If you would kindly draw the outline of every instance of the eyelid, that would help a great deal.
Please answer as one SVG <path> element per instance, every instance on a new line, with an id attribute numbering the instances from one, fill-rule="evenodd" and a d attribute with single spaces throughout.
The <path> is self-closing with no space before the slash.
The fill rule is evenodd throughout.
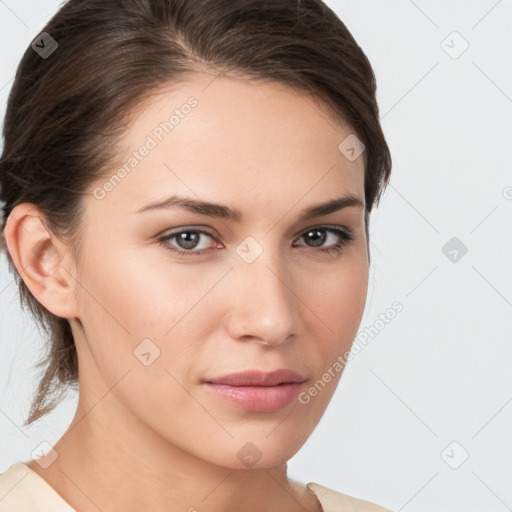
<path id="1" fill-rule="evenodd" d="M 345 226 L 340 225 L 336 224 L 314 224 L 310 226 L 302 229 L 301 229 L 297 235 L 297 236 L 302 235 L 308 231 L 315 229 L 323 229 L 343 232 L 345 234 L 349 235 L 353 233 L 353 230 Z"/>

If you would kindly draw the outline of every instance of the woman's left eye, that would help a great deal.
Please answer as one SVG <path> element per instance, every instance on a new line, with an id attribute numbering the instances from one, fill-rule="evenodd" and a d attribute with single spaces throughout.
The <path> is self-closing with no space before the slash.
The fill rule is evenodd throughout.
<path id="1" fill-rule="evenodd" d="M 339 253 L 355 237 L 350 230 L 322 226 L 308 229 L 298 238 L 313 241 L 314 245 L 308 245 L 307 247 L 315 249 L 317 247 L 320 252 L 327 253 Z M 158 239 L 159 242 L 166 245 L 167 249 L 180 256 L 193 255 L 195 256 L 200 255 L 210 249 L 207 247 L 197 248 L 202 236 L 213 238 L 213 234 L 207 231 L 200 229 L 186 229 L 171 233 Z M 330 238 L 335 240 L 329 246 L 323 247 L 324 243 Z M 178 248 L 170 242 L 175 238 Z"/>
<path id="2" fill-rule="evenodd" d="M 353 240 L 354 236 L 352 232 L 346 228 L 342 230 L 338 228 L 325 227 L 315 227 L 309 229 L 299 238 L 312 239 L 315 245 L 313 246 L 307 246 L 314 248 L 324 243 L 329 238 L 328 234 L 331 234 L 331 239 L 334 239 L 334 245 L 328 245 L 327 247 L 323 247 L 319 249 L 322 252 L 331 254 L 340 253 L 349 242 Z M 339 241 L 336 243 L 336 238 Z"/>

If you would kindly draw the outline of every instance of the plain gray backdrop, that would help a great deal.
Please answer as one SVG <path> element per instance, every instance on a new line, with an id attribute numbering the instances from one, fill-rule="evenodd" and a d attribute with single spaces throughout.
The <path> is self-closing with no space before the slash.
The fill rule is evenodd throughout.
<path id="1" fill-rule="evenodd" d="M 512 315 L 512 167 L 509 154 L 512 142 L 512 0 L 449 1 L 433 0 L 329 0 L 328 5 L 338 13 L 368 57 L 376 73 L 382 125 L 393 156 L 392 179 L 378 209 L 372 214 L 370 234 L 372 259 L 367 306 L 360 327 L 360 342 L 325 415 L 307 443 L 289 462 L 290 476 L 305 482 L 312 481 L 382 505 L 397 512 L 504 512 L 512 509 L 512 353 L 510 328 Z M 66 429 L 75 411 L 77 396 L 73 391 L 57 410 L 28 429 L 21 428 L 38 378 L 32 366 L 41 356 L 42 340 L 30 317 L 19 306 L 15 284 L 4 256 L 0 258 L 0 470 L 27 458 L 41 442 L 55 443 Z M 15 70 L 24 51 L 61 4 L 53 0 L 0 0 L 0 118 L 3 114 Z M 382 321 L 396 301 L 404 307 L 392 320 Z"/>

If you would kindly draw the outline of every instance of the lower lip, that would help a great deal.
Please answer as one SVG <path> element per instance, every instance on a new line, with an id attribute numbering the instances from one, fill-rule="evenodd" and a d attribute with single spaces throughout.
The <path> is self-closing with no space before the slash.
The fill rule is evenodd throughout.
<path id="1" fill-rule="evenodd" d="M 204 384 L 207 389 L 218 396 L 232 403 L 245 410 L 253 412 L 275 412 L 285 407 L 294 401 L 300 392 L 303 383 L 286 383 L 275 386 L 233 386 L 206 382 Z"/>

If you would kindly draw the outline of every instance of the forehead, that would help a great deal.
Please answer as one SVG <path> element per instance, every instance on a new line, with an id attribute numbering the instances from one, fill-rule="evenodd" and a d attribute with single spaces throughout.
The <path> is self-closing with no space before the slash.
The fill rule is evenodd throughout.
<path id="1" fill-rule="evenodd" d="M 316 99 L 280 83 L 248 80 L 211 75 L 197 74 L 182 82 L 164 87 L 147 97 L 134 109 L 126 132 L 120 141 L 117 167 L 111 170 L 111 176 L 124 167 L 123 177 L 109 190 L 108 199 L 123 207 L 124 202 L 134 210 L 153 200 L 172 194 L 194 195 L 203 199 L 232 203 L 237 198 L 247 205 L 280 201 L 284 204 L 294 203 L 307 194 L 311 203 L 348 193 L 359 196 L 364 201 L 364 166 L 362 156 L 350 161 L 339 149 L 340 144 L 353 133 L 350 127 L 334 122 L 325 107 Z"/>

